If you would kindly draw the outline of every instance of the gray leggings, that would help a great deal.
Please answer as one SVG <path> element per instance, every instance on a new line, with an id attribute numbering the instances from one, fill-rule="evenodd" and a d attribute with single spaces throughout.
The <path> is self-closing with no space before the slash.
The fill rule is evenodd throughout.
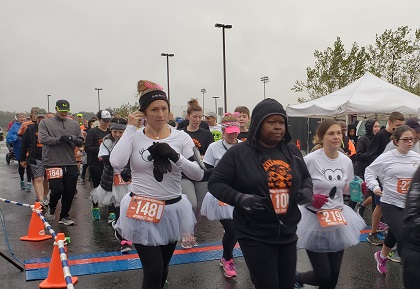
<path id="1" fill-rule="evenodd" d="M 196 217 L 200 216 L 200 213 L 203 200 L 208 190 L 207 187 L 208 182 L 194 182 L 190 180 L 186 179 L 182 179 L 182 193 L 186 195 L 187 195 L 188 199 L 192 205 L 193 210 L 196 216 Z"/>

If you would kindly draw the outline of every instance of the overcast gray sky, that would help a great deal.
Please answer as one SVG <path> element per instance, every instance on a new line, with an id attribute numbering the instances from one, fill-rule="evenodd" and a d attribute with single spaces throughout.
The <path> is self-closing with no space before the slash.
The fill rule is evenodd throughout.
<path id="1" fill-rule="evenodd" d="M 100 88 L 101 107 L 119 107 L 125 103 L 136 101 L 136 87 L 138 79 L 148 79 L 160 84 L 167 90 L 166 59 L 160 53 L 174 53 L 174 57 L 170 58 L 170 92 L 175 114 L 186 108 L 186 102 L 191 98 L 198 98 L 202 104 L 201 88 L 207 89 L 204 106 L 206 111 L 215 107 L 213 96 L 220 96 L 217 106 L 223 106 L 222 29 L 214 27 L 215 23 L 230 24 L 234 27 L 226 32 L 227 83 L 228 110 L 232 111 L 237 105 L 245 105 L 252 109 L 263 97 L 263 84 L 259 78 L 267 75 L 271 81 L 266 84 L 266 96 L 277 99 L 284 105 L 297 103 L 298 94 L 290 90 L 297 80 L 306 80 L 306 67 L 314 64 L 314 50 L 323 50 L 332 45 L 339 35 L 348 50 L 354 41 L 363 46 L 374 43 L 376 34 L 405 25 L 415 30 L 419 25 L 420 0 L 383 1 L 350 0 L 346 1 L 332 0 L 271 1 L 225 0 L 202 1 L 198 0 L 154 1 L 132 0 L 0 0 L 0 111 L 27 111 L 33 106 L 47 107 L 47 95 L 51 94 L 49 110 L 53 110 L 56 100 L 65 98 L 70 101 L 72 112 L 98 110 L 97 92 L 93 88 Z"/>

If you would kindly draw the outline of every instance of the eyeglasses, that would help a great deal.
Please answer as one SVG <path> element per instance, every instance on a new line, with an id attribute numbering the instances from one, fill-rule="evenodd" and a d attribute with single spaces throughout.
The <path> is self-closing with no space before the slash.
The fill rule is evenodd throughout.
<path id="1" fill-rule="evenodd" d="M 401 140 L 405 143 L 413 142 L 418 141 L 418 138 L 401 138 L 403 139 L 399 139 Z"/>

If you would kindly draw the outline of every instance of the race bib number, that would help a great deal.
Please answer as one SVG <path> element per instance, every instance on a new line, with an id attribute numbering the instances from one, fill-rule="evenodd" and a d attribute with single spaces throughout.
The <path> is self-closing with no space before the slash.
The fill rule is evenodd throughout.
<path id="1" fill-rule="evenodd" d="M 219 206 L 227 206 L 229 205 L 219 200 L 218 201 Z"/>
<path id="2" fill-rule="evenodd" d="M 46 170 L 46 175 L 48 180 L 51 179 L 56 179 L 63 178 L 63 172 L 62 168 L 49 168 L 47 169 Z"/>
<path id="3" fill-rule="evenodd" d="M 317 215 L 319 223 L 320 223 L 321 227 L 325 227 L 341 225 L 346 225 L 347 223 L 340 209 L 328 209 L 324 210 L 321 210 L 317 211 Z"/>
<path id="4" fill-rule="evenodd" d="M 114 184 L 115 186 L 126 185 L 130 183 L 130 180 L 129 182 L 125 182 L 122 178 L 120 174 L 118 173 L 119 174 L 115 174 L 114 177 Z"/>
<path id="5" fill-rule="evenodd" d="M 276 214 L 284 214 L 287 212 L 289 204 L 289 190 L 287 189 L 271 189 L 269 190 L 272 203 L 275 210 Z"/>
<path id="6" fill-rule="evenodd" d="M 412 178 L 399 178 L 397 182 L 397 192 L 403 194 L 407 194 L 409 190 L 409 188 L 411 184 Z"/>
<path id="7" fill-rule="evenodd" d="M 127 210 L 126 216 L 130 218 L 141 220 L 154 223 L 159 223 L 161 219 L 164 210 L 165 202 L 163 201 L 141 196 L 133 195 L 131 198 L 130 203 Z"/>

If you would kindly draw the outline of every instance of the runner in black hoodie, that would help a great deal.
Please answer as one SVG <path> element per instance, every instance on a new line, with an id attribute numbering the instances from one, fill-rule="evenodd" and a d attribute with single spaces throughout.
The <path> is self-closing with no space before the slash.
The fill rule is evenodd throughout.
<path id="1" fill-rule="evenodd" d="M 239 243 L 256 289 L 266 289 L 293 288 L 295 280 L 296 260 L 297 224 L 302 216 L 296 204 L 308 205 L 313 203 L 312 181 L 300 151 L 290 142 L 291 138 L 287 128 L 287 117 L 283 106 L 274 99 L 265 99 L 254 108 L 247 140 L 234 146 L 227 151 L 211 175 L 208 186 L 210 193 L 220 200 L 235 207 L 233 215 L 235 229 L 237 233 Z"/>

